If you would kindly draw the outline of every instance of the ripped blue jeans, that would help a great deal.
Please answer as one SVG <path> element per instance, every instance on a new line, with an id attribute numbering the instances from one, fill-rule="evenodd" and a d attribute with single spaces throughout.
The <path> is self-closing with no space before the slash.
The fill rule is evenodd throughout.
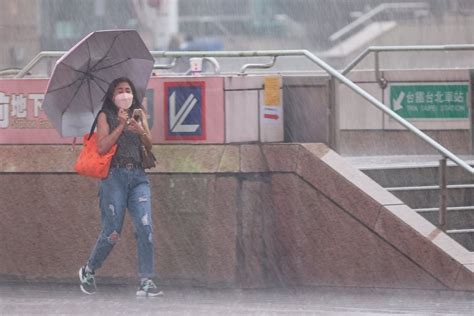
<path id="1" fill-rule="evenodd" d="M 118 168 L 112 167 L 107 178 L 101 180 L 99 192 L 99 201 L 101 213 L 101 225 L 102 229 L 97 241 L 88 261 L 89 267 L 94 270 L 100 268 L 117 242 L 122 231 L 126 209 L 128 209 L 133 223 L 137 246 L 138 268 L 138 273 L 140 277 L 154 277 L 154 250 L 152 230 L 151 207 L 151 198 L 150 187 L 148 177 L 143 169 L 136 169 Z"/>

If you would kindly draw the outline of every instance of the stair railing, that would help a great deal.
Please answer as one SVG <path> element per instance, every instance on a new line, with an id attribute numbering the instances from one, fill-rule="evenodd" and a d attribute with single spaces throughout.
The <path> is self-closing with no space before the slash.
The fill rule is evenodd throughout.
<path id="1" fill-rule="evenodd" d="M 426 45 L 404 46 L 372 46 L 367 48 L 361 53 L 344 68 L 341 72 L 344 75 L 346 75 L 353 69 L 363 60 L 370 54 L 374 53 L 374 68 L 376 80 L 382 89 L 386 87 L 387 82 L 383 77 L 380 70 L 380 53 L 385 52 L 415 52 L 452 51 L 474 51 L 474 44 L 460 44 L 458 45 Z"/>
<path id="2" fill-rule="evenodd" d="M 426 45 L 404 46 L 373 46 L 369 47 L 362 52 L 341 71 L 341 74 L 346 75 L 371 53 L 374 53 L 374 66 L 375 78 L 381 89 L 385 89 L 388 83 L 383 76 L 380 67 L 380 53 L 385 52 L 430 52 L 437 51 L 441 52 L 454 51 L 474 51 L 474 44 L 456 44 L 454 45 Z M 441 152 L 442 158 L 439 162 L 439 188 L 440 192 L 439 197 L 439 204 L 438 223 L 439 227 L 444 229 L 446 225 L 447 209 L 447 199 L 448 195 L 447 184 L 447 157 L 449 157 Z M 469 169 L 457 164 L 472 174 L 472 167 Z"/>

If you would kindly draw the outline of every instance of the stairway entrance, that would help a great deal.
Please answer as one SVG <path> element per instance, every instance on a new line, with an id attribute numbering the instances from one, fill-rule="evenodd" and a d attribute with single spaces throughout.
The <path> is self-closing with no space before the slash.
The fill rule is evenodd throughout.
<path id="1" fill-rule="evenodd" d="M 439 192 L 439 156 L 372 156 L 370 157 L 348 157 L 352 164 L 401 200 L 407 205 L 436 226 L 438 226 Z M 474 252 L 474 177 L 452 163 L 448 163 L 447 178 L 448 183 L 447 216 L 445 229 L 447 234 L 470 251 Z M 465 156 L 461 158 L 472 166 L 474 162 L 474 156 Z"/>

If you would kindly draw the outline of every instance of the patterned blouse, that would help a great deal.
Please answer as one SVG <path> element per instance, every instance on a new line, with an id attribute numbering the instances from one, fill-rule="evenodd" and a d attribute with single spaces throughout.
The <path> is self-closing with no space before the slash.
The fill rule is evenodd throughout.
<path id="1" fill-rule="evenodd" d="M 141 142 L 139 136 L 133 132 L 129 131 L 125 128 L 124 132 L 122 133 L 117 142 L 117 150 L 115 154 L 112 159 L 112 166 L 116 165 L 123 166 L 126 164 L 131 163 L 137 166 L 141 166 L 140 146 Z M 112 110 L 108 109 L 103 109 L 103 111 L 106 115 L 107 121 L 111 131 L 116 128 L 119 124 L 117 113 Z M 131 112 L 129 114 L 131 117 Z"/>

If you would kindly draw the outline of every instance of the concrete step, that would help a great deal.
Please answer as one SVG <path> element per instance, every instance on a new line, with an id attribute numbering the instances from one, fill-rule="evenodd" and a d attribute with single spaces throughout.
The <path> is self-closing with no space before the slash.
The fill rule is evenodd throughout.
<path id="1" fill-rule="evenodd" d="M 465 247 L 468 251 L 474 251 L 474 206 L 467 207 L 448 207 L 448 211 L 446 219 L 446 233 L 452 238 Z M 434 225 L 438 225 L 438 208 L 425 208 L 423 209 L 414 209 L 420 214 Z"/>
<path id="2" fill-rule="evenodd" d="M 474 229 L 474 205 L 469 207 L 450 207 L 448 208 L 446 228 L 448 230 L 459 230 Z M 415 209 L 419 214 L 428 220 L 434 225 L 438 225 L 438 208 L 426 208 L 424 209 Z"/>
<path id="3" fill-rule="evenodd" d="M 386 189 L 396 196 L 413 209 L 437 207 L 439 204 L 439 195 L 440 189 L 436 186 L 427 186 L 425 187 L 411 187 L 389 188 Z M 474 185 L 462 185 L 448 186 L 447 199 L 447 205 L 451 207 L 465 207 L 474 205 Z"/>
<path id="4" fill-rule="evenodd" d="M 378 157 L 373 156 L 369 157 L 346 157 L 351 163 L 402 201 L 436 226 L 438 225 L 439 189 L 439 156 L 386 156 Z M 474 176 L 448 160 L 447 177 L 448 187 L 447 202 L 448 208 L 446 228 L 448 235 L 458 242 L 470 251 L 474 251 Z M 474 166 L 474 156 L 460 157 L 469 164 Z"/>
<path id="5" fill-rule="evenodd" d="M 458 242 L 470 251 L 474 251 L 474 185 L 471 184 L 467 185 L 448 185 L 448 211 L 446 218 L 446 227 L 448 235 Z M 438 208 L 433 206 L 437 205 L 439 200 L 439 186 L 425 186 L 423 187 L 386 188 L 391 192 L 436 226 L 438 225 Z"/>
<path id="6" fill-rule="evenodd" d="M 418 167 L 397 167 L 368 169 L 361 169 L 365 174 L 384 187 L 422 186 L 435 185 L 439 184 L 439 166 L 422 166 Z M 457 166 L 448 166 L 447 175 L 447 180 L 448 184 L 465 184 L 474 183 L 474 175 L 472 175 L 463 169 Z"/>
<path id="7" fill-rule="evenodd" d="M 350 163 L 355 167 L 365 172 L 365 170 L 390 169 L 416 169 L 432 167 L 438 167 L 441 156 L 439 155 L 393 155 L 391 156 L 344 156 L 344 159 Z M 474 155 L 460 155 L 459 157 L 470 165 L 474 165 Z M 448 167 L 457 166 L 448 159 Z"/>
<path id="8" fill-rule="evenodd" d="M 470 229 L 472 230 L 456 231 L 447 231 L 448 235 L 462 245 L 468 250 L 472 252 L 474 252 L 474 229 Z"/>

